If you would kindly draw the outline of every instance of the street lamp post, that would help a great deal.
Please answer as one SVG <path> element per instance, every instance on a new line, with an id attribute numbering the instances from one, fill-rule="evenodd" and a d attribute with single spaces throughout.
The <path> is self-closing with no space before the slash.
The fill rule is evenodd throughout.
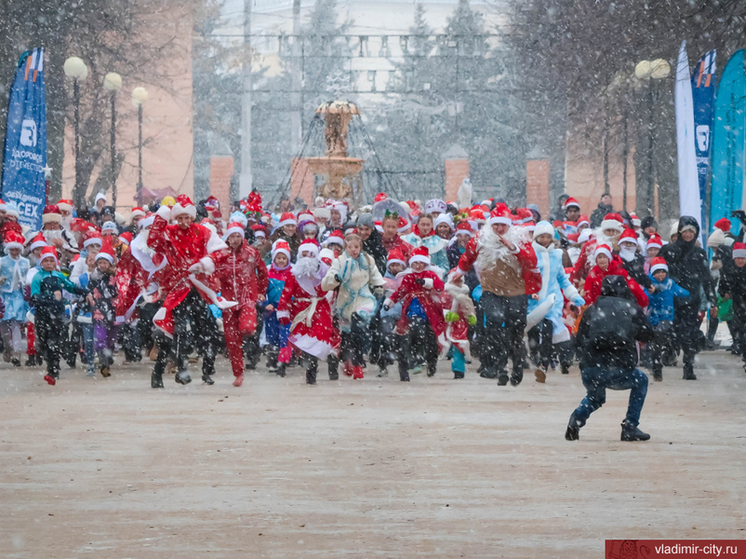
<path id="1" fill-rule="evenodd" d="M 68 58 L 65 62 L 63 67 L 66 75 L 73 80 L 74 114 L 74 147 L 75 169 L 75 179 L 73 193 L 73 197 L 76 207 L 82 207 L 85 205 L 84 198 L 84 192 L 81 192 L 81 175 L 79 162 L 80 156 L 79 114 L 79 81 L 85 80 L 88 74 L 88 69 L 82 59 L 73 56 Z"/>
<path id="2" fill-rule="evenodd" d="M 671 69 L 669 63 L 662 59 L 658 59 L 651 61 L 643 60 L 636 65 L 635 70 L 635 75 L 640 81 L 648 80 L 648 100 L 649 110 L 648 133 L 647 173 L 648 177 L 646 199 L 648 215 L 655 216 L 655 182 L 653 157 L 654 145 L 654 109 L 656 99 L 654 89 L 653 80 L 657 80 L 665 78 L 670 74 Z"/>
<path id="3" fill-rule="evenodd" d="M 142 126 L 143 104 L 147 101 L 148 97 L 147 90 L 143 87 L 135 87 L 132 92 L 132 103 L 138 110 L 138 183 L 137 187 L 136 200 L 139 206 L 142 202 L 142 192 L 143 186 L 142 173 L 143 169 L 142 162 Z"/>
<path id="4" fill-rule="evenodd" d="M 106 73 L 103 83 L 104 89 L 111 91 L 111 116 L 110 139 L 111 167 L 111 182 L 113 206 L 116 211 L 117 203 L 116 178 L 116 95 L 122 86 L 122 79 L 120 75 L 114 72 Z"/>

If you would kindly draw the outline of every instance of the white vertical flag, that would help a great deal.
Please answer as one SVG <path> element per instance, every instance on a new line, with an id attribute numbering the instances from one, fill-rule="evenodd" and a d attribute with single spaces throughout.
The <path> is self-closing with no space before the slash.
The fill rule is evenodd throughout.
<path id="1" fill-rule="evenodd" d="M 686 49 L 686 41 L 683 41 L 680 47 L 676 72 L 675 95 L 675 107 L 677 138 L 678 175 L 680 208 L 680 215 L 694 216 L 701 225 L 701 203 L 698 180 L 698 170 L 696 160 L 694 118 L 691 77 Z"/>

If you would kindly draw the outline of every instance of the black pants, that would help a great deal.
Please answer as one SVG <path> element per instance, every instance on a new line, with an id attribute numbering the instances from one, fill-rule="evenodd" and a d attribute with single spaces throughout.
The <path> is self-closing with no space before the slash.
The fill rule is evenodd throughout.
<path id="1" fill-rule="evenodd" d="M 137 324 L 140 347 L 145 348 L 150 351 L 155 343 L 154 334 L 153 318 L 160 308 L 162 303 L 157 302 L 155 303 L 146 303 L 139 308 L 139 313 L 140 319 Z"/>
<path id="2" fill-rule="evenodd" d="M 746 315 L 739 313 L 738 314 L 734 308 L 733 317 L 728 323 L 733 340 L 733 345 L 742 349 L 746 346 Z M 746 365 L 746 352 L 742 351 L 741 353 L 743 361 Z"/>
<path id="3" fill-rule="evenodd" d="M 553 328 L 552 323 L 545 319 L 527 331 L 530 355 L 531 359 L 538 368 L 548 369 L 552 362 L 554 351 L 552 343 Z"/>
<path id="4" fill-rule="evenodd" d="M 655 332 L 655 336 L 653 340 L 647 344 L 646 348 L 651 362 L 651 367 L 655 378 L 661 378 L 663 367 L 666 361 L 666 355 L 672 351 L 672 347 L 675 345 L 671 321 L 662 321 L 654 327 Z"/>
<path id="5" fill-rule="evenodd" d="M 302 359 L 305 364 L 306 368 L 306 382 L 309 384 L 315 384 L 318 370 L 318 358 L 309 354 L 304 353 Z"/>
<path id="6" fill-rule="evenodd" d="M 699 329 L 700 324 L 698 315 L 699 311 L 700 302 L 698 299 L 695 301 L 685 301 L 677 305 L 675 309 L 674 329 L 677 335 L 679 346 L 683 352 L 684 370 L 685 374 L 692 371 L 695 357 L 699 350 L 701 343 L 701 333 Z"/>
<path id="7" fill-rule="evenodd" d="M 203 359 L 203 375 L 212 375 L 215 371 L 214 367 L 217 341 L 217 323 L 204 300 L 195 289 L 192 289 L 184 300 L 173 310 L 174 330 L 174 338 L 176 361 L 178 371 L 186 371 L 188 367 L 188 356 L 196 348 Z"/>
<path id="8" fill-rule="evenodd" d="M 130 324 L 122 324 L 120 335 L 122 348 L 127 362 L 138 362 L 142 360 L 141 353 L 140 337 L 138 328 L 139 322 L 138 325 L 133 326 Z"/>
<path id="9" fill-rule="evenodd" d="M 422 318 L 418 317 L 411 317 L 409 320 L 409 331 L 404 335 L 398 335 L 396 351 L 399 371 L 401 380 L 409 380 L 408 370 L 411 355 L 416 354 L 421 356 L 427 364 L 428 370 L 428 375 L 432 376 L 435 372 L 437 367 L 438 353 L 438 343 L 437 338 L 429 322 Z"/>
<path id="10" fill-rule="evenodd" d="M 370 362 L 383 369 L 394 362 L 392 356 L 395 352 L 396 347 L 396 336 L 395 329 L 397 318 L 390 316 L 374 318 L 371 322 L 371 339 Z"/>
<path id="11" fill-rule="evenodd" d="M 523 338 L 526 322 L 528 300 L 525 295 L 510 297 L 501 297 L 489 292 L 484 292 L 480 302 L 486 319 L 486 324 L 480 357 L 485 364 L 486 371 L 495 375 L 507 373 L 507 364 L 509 357 L 513 362 L 513 371 L 520 371 L 522 366 Z"/>
<path id="12" fill-rule="evenodd" d="M 365 356 L 369 350 L 370 346 L 370 332 L 366 323 L 359 315 L 353 313 L 349 332 L 341 332 L 341 340 L 340 360 L 350 362 L 355 366 L 365 366 Z"/>
<path id="13" fill-rule="evenodd" d="M 47 363 L 47 373 L 55 379 L 59 378 L 60 366 L 59 364 L 61 355 L 67 342 L 67 327 L 65 320 L 64 311 L 60 312 L 54 309 L 48 309 L 38 304 L 36 309 L 35 318 L 36 346 L 40 351 Z"/>

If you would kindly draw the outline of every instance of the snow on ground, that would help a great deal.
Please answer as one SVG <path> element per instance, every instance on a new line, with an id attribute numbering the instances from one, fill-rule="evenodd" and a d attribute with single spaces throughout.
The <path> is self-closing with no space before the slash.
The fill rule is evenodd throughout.
<path id="1" fill-rule="evenodd" d="M 0 367 L 0 547 L 8 558 L 339 557 L 538 557 L 601 558 L 605 538 L 746 538 L 746 441 L 744 396 L 746 377 L 738 359 L 722 351 L 700 354 L 696 381 L 682 381 L 680 369 L 665 369 L 663 383 L 651 383 L 640 426 L 653 436 L 648 443 L 620 443 L 619 434 L 629 392 L 609 392 L 606 405 L 592 416 L 578 443 L 564 441 L 565 422 L 584 394 L 577 368 L 568 376 L 549 374 L 546 385 L 537 384 L 529 371 L 520 387 L 501 387 L 470 372 L 464 381 L 454 381 L 445 361 L 434 379 L 419 374 L 408 384 L 369 373 L 363 381 L 321 379 L 316 387 L 305 386 L 300 368 L 281 379 L 262 369 L 248 373 L 243 388 L 232 388 L 227 361 L 220 359 L 215 387 L 195 382 L 183 388 L 167 377 L 164 391 L 149 388 L 150 363 L 114 366 L 112 379 L 88 378 L 82 370 L 67 370 L 56 387 L 46 386 L 38 369 Z"/>

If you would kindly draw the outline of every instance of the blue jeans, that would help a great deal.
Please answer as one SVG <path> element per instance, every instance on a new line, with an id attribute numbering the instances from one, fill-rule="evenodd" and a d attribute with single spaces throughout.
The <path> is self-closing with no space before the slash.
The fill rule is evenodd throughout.
<path id="1" fill-rule="evenodd" d="M 581 372 L 583 383 L 587 390 L 587 394 L 573 414 L 581 427 L 585 424 L 590 415 L 604 404 L 606 400 L 606 389 L 619 390 L 631 390 L 626 418 L 626 422 L 636 427 L 639 423 L 639 419 L 646 395 L 648 386 L 648 378 L 641 370 L 634 368 L 627 369 L 600 367 L 583 368 Z"/>

